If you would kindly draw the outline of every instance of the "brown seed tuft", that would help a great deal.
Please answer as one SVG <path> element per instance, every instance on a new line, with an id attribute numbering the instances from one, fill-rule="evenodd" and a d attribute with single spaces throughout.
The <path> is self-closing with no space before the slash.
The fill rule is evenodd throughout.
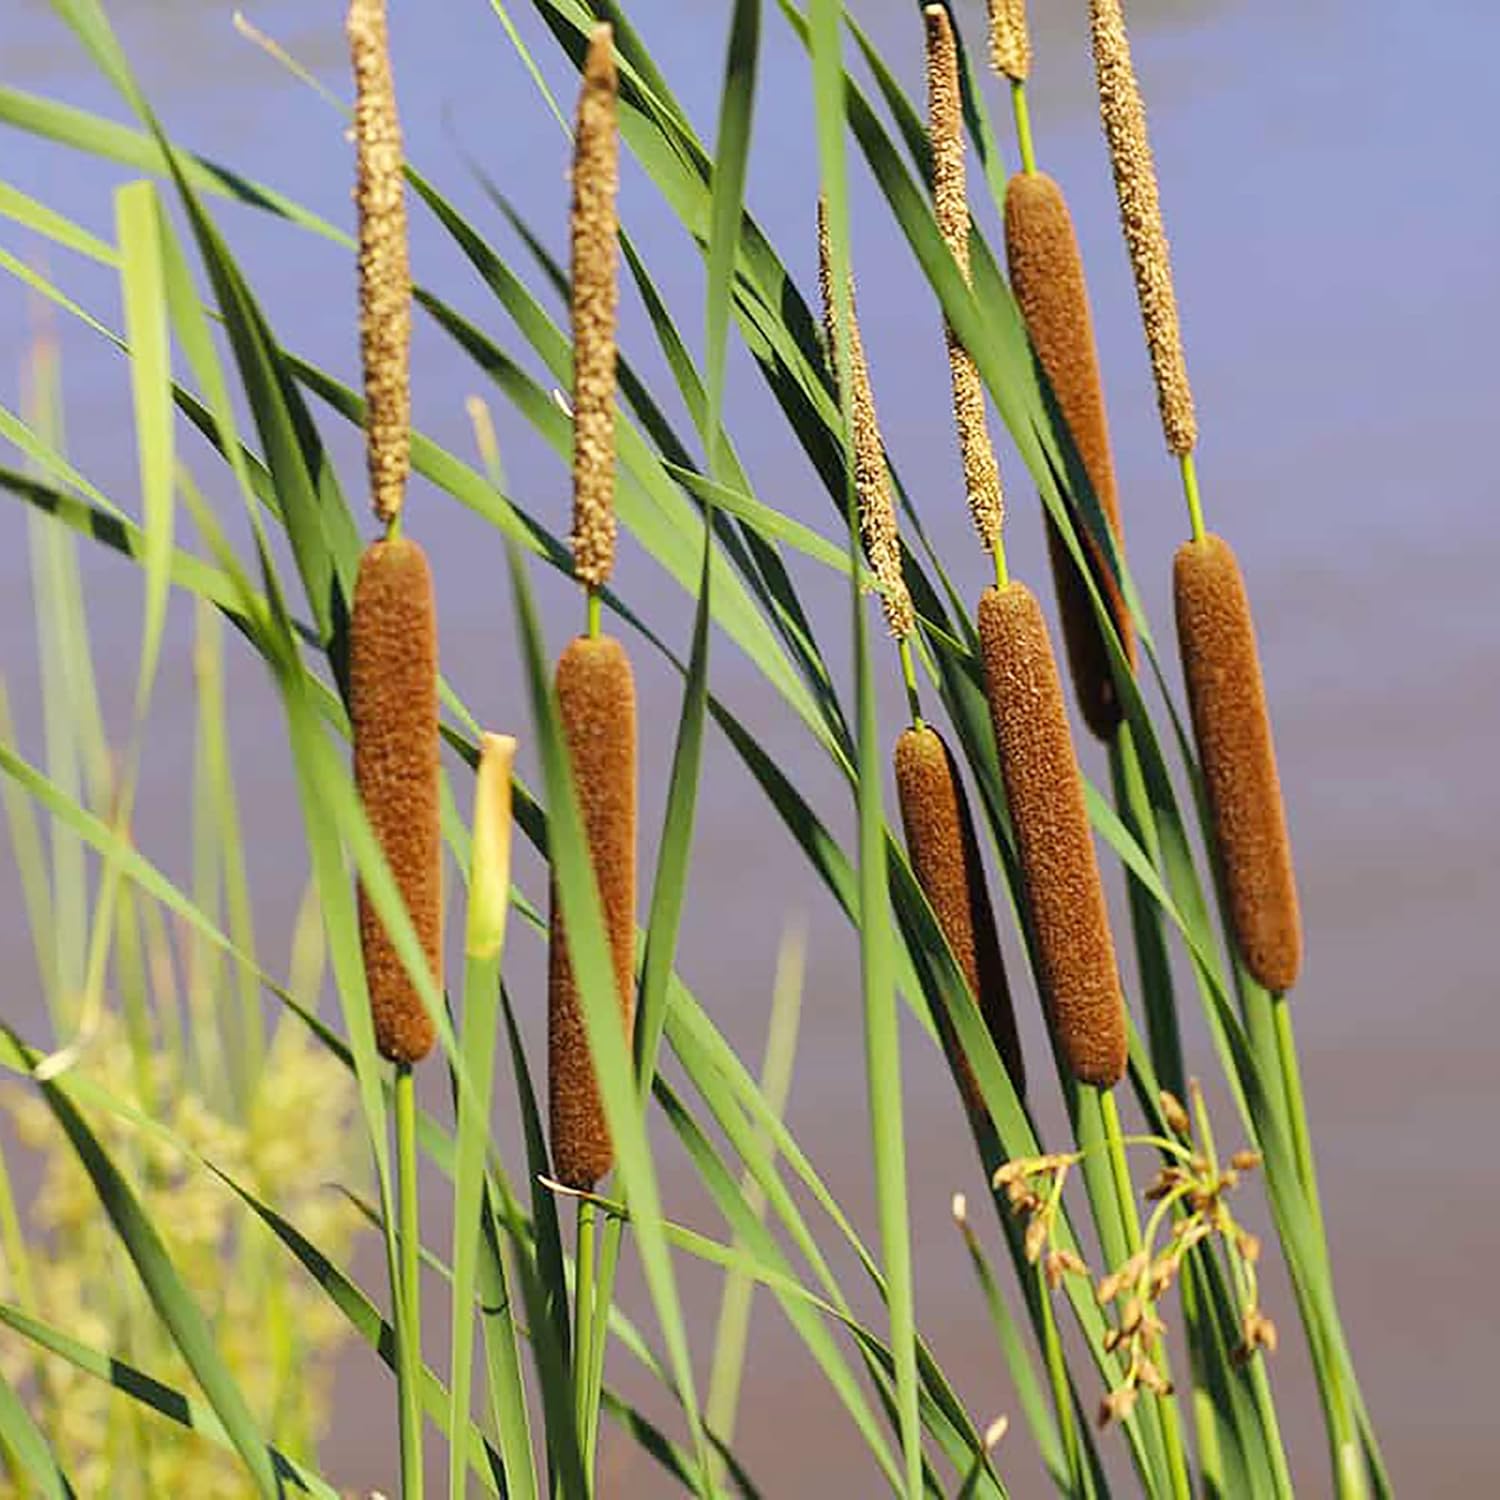
<path id="1" fill-rule="evenodd" d="M 1301 924 L 1291 851 L 1249 601 L 1235 556 L 1226 541 L 1210 533 L 1200 542 L 1189 541 L 1177 550 L 1174 571 L 1174 596 L 1179 643 L 1196 741 L 1233 928 L 1245 964 L 1258 982 L 1275 993 L 1295 984 L 1301 964 Z"/>
<path id="2" fill-rule="evenodd" d="M 612 572 L 617 524 L 614 510 L 616 345 L 618 298 L 618 139 L 616 121 L 617 76 L 613 60 L 611 26 L 601 22 L 591 33 L 577 110 L 571 224 L 574 377 L 572 399 L 574 425 L 572 546 L 575 578 L 592 588 L 603 587 Z"/>
<path id="3" fill-rule="evenodd" d="M 618 639 L 606 637 L 573 639 L 560 658 L 555 676 L 558 704 L 613 958 L 620 1009 L 627 1039 L 633 1029 L 636 854 L 636 709 L 633 676 L 628 656 Z M 567 1187 L 589 1191 L 613 1164 L 613 1147 L 590 1054 L 580 994 L 567 953 L 560 898 L 555 883 L 552 889 L 549 961 L 549 1093 L 552 1164 L 555 1177 Z"/>
<path id="4" fill-rule="evenodd" d="M 1029 75 L 1032 57 L 1025 0 L 988 0 L 990 58 L 994 69 L 1014 82 L 1024 82 Z"/>
<path id="5" fill-rule="evenodd" d="M 1005 234 L 1010 281 L 1037 358 L 1051 388 L 1117 547 L 1121 544 L 1121 525 L 1112 453 L 1086 283 L 1071 216 L 1060 187 L 1043 173 L 1013 175 L 1005 199 Z M 1122 714 L 1105 647 L 1084 580 L 1050 516 L 1047 523 L 1049 550 L 1073 684 L 1084 719 L 1096 737 L 1112 738 Z M 1133 671 L 1136 660 L 1135 634 L 1127 606 L 1104 551 L 1081 524 L 1079 528 L 1090 571 L 1108 609 Z"/>
<path id="6" fill-rule="evenodd" d="M 1012 1004 L 981 855 L 970 810 L 951 752 L 937 731 L 925 726 L 908 728 L 897 741 L 894 759 L 896 783 L 906 841 L 916 877 L 966 978 L 994 1043 L 1018 1093 L 1024 1095 L 1025 1077 Z M 978 1117 L 987 1113 L 969 1061 L 959 1055 L 959 1080 L 969 1110 Z"/>
<path id="7" fill-rule="evenodd" d="M 1187 373 L 1168 247 L 1160 205 L 1158 184 L 1148 136 L 1145 111 L 1131 56 L 1120 0 L 1091 0 L 1092 38 L 1102 121 L 1111 156 L 1121 221 L 1134 276 L 1168 449 L 1180 458 L 1193 450 L 1197 437 L 1193 399 Z"/>
<path id="8" fill-rule="evenodd" d="M 354 593 L 350 638 L 350 704 L 355 782 L 363 807 L 396 881 L 436 982 L 442 985 L 442 918 L 437 637 L 431 576 L 425 555 L 416 541 L 403 537 L 374 542 L 361 557 Z M 398 1063 L 415 1064 L 431 1050 L 435 1037 L 432 1020 L 362 885 L 359 891 L 360 932 L 377 1044 L 383 1056 Z"/>
<path id="9" fill-rule="evenodd" d="M 400 513 L 410 466 L 410 385 L 411 287 L 408 257 L 402 142 L 390 60 L 384 0 L 350 0 L 346 25 L 356 83 L 355 126 L 359 252 L 360 339 L 366 398 L 367 461 L 374 512 L 387 525 Z"/>
<path id="10" fill-rule="evenodd" d="M 1054 1036 L 1075 1078 L 1094 1087 L 1110 1088 L 1123 1077 L 1128 1059 L 1125 1014 L 1108 915 L 1054 655 L 1040 607 L 1025 585 L 1013 581 L 1004 589 L 986 589 L 978 613 L 981 650 L 1001 772 L 1014 826 L 1023 887 L 1035 940 L 1039 987 Z"/>
<path id="11" fill-rule="evenodd" d="M 926 6 L 928 104 L 935 216 L 945 242 L 966 282 L 970 280 L 969 228 L 961 102 L 956 46 L 948 13 L 942 5 Z M 973 359 L 945 321 L 955 418 L 969 509 L 983 546 L 993 553 L 1000 542 L 1004 504 L 999 471 L 988 432 L 983 387 Z"/>
<path id="12" fill-rule="evenodd" d="M 902 571 L 900 543 L 890 481 L 854 301 L 853 277 L 849 284 L 850 327 L 848 340 L 856 490 L 862 539 L 870 566 L 875 575 L 891 636 L 901 641 L 915 631 L 915 613 Z M 837 313 L 832 280 L 832 255 L 825 203 L 820 197 L 818 215 L 819 279 L 830 365 L 837 381 Z"/>

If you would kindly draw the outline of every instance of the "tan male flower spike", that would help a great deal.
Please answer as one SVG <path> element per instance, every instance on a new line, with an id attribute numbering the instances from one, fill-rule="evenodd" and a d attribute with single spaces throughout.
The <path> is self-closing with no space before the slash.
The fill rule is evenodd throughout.
<path id="1" fill-rule="evenodd" d="M 1032 57 L 1025 0 L 988 0 L 990 57 L 993 68 L 1014 82 L 1023 82 L 1029 75 Z"/>
<path id="2" fill-rule="evenodd" d="M 925 7 L 929 117 L 935 216 L 945 242 L 966 282 L 970 281 L 969 224 L 957 54 L 951 23 L 944 6 L 935 4 Z M 993 554 L 1003 528 L 1004 504 L 1000 475 L 988 431 L 983 388 L 974 360 L 945 321 L 954 410 L 969 510 L 983 546 Z"/>
<path id="3" fill-rule="evenodd" d="M 351 0 L 346 25 L 356 83 L 355 128 L 357 175 L 355 194 L 358 214 L 361 349 L 366 395 L 367 458 L 373 507 L 378 518 L 388 526 L 400 512 L 409 471 L 410 435 L 409 353 L 411 330 L 411 283 L 408 256 L 402 142 L 390 61 L 384 0 Z"/>
<path id="4" fill-rule="evenodd" d="M 616 121 L 617 74 L 613 58 L 611 26 L 601 23 L 591 32 L 577 110 L 571 208 L 572 312 L 574 351 L 573 414 L 574 424 L 572 545 L 575 577 L 593 590 L 606 584 L 613 567 L 617 524 L 614 509 L 618 275 L 618 137 Z"/>
<path id="5" fill-rule="evenodd" d="M 854 303 L 852 277 L 849 293 L 850 322 L 848 344 L 854 436 L 855 483 L 862 537 L 869 562 L 879 586 L 890 635 L 899 641 L 910 637 L 915 629 L 915 612 L 902 572 L 900 546 L 890 480 Z M 837 317 L 832 278 L 831 251 L 825 203 L 820 198 L 818 214 L 819 276 L 830 361 L 836 365 Z"/>
<path id="6" fill-rule="evenodd" d="M 1111 157 L 1122 226 L 1134 275 L 1167 446 L 1176 457 L 1186 456 L 1196 446 L 1197 430 L 1193 399 L 1188 377 L 1156 173 L 1148 137 L 1145 110 L 1133 64 L 1120 0 L 1090 0 L 1092 40 L 1102 121 Z"/>

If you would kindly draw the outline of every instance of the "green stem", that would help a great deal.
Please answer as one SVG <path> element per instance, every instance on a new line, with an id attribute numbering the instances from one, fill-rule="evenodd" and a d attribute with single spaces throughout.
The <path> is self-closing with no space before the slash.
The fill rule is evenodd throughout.
<path id="1" fill-rule="evenodd" d="M 1003 540 L 997 535 L 994 542 L 993 551 L 993 557 L 995 572 L 995 581 L 997 589 L 1002 590 L 1006 589 L 1009 581 L 1007 560 Z"/>
<path id="2" fill-rule="evenodd" d="M 1142 1249 L 1141 1229 L 1116 1101 L 1112 1090 L 1099 1090 L 1099 1103 L 1120 1213 L 1131 1257 Z M 1160 1414 L 1162 1435 L 1174 1500 L 1191 1500 L 1191 1489 L 1175 1398 L 1152 1396 Z M 1158 1365 L 1167 1381 L 1171 1379 L 1164 1345 L 1156 1351 Z"/>
<path id="3" fill-rule="evenodd" d="M 1272 996 L 1272 1004 L 1277 1050 L 1294 1155 L 1320 1249 L 1326 1259 L 1326 1236 L 1297 1055 L 1293 1036 L 1290 1009 L 1284 996 Z"/>
<path id="4" fill-rule="evenodd" d="M 1202 542 L 1206 533 L 1201 497 L 1194 456 L 1191 451 L 1180 456 L 1180 467 L 1185 499 L 1188 506 L 1192 537 L 1195 542 Z"/>
<path id="5" fill-rule="evenodd" d="M 400 1446 L 403 1500 L 421 1500 L 423 1492 L 422 1419 L 420 1400 L 421 1357 L 419 1268 L 420 1264 L 419 1216 L 414 1079 L 410 1064 L 397 1064 L 393 1094 L 397 1152 L 397 1201 L 399 1232 L 398 1278 L 394 1301 L 397 1329 Z"/>
<path id="6" fill-rule="evenodd" d="M 591 1341 L 587 1416 L 589 1425 L 582 1435 L 587 1472 L 591 1472 L 597 1443 L 599 1412 L 609 1334 L 608 1323 L 625 1222 L 622 1217 L 610 1215 L 605 1222 L 599 1266 L 595 1278 L 595 1305 Z"/>
<path id="7" fill-rule="evenodd" d="M 909 637 L 902 637 L 898 643 L 898 647 L 909 712 L 913 726 L 920 728 L 923 724 L 914 662 Z"/>
<path id="8" fill-rule="evenodd" d="M 1011 80 L 1011 102 L 1023 172 L 1030 175 L 1037 171 L 1025 83 L 1020 80 Z"/>
<path id="9" fill-rule="evenodd" d="M 591 587 L 586 591 L 586 631 L 589 639 L 596 640 L 600 638 L 602 631 L 602 601 L 598 590 Z"/>
<path id="10" fill-rule="evenodd" d="M 1068 1470 L 1071 1496 L 1084 1496 L 1087 1492 L 1084 1465 L 1076 1428 L 1069 1374 L 1049 1290 L 1044 1276 L 1039 1267 L 1038 1276 L 1039 1300 L 1041 1311 L 1044 1355 Z"/>
<path id="11" fill-rule="evenodd" d="M 591 1199 L 580 1199 L 577 1212 L 577 1235 L 575 1265 L 575 1331 L 574 1376 L 577 1425 L 586 1477 L 590 1475 L 589 1453 L 591 1374 L 593 1366 L 595 1245 L 597 1206 Z"/>

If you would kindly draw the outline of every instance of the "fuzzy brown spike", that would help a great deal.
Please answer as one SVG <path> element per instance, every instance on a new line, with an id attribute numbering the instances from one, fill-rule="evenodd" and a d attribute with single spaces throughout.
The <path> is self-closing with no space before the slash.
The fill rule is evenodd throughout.
<path id="1" fill-rule="evenodd" d="M 425 555 L 417 542 L 404 537 L 374 542 L 361 557 L 355 586 L 350 635 L 349 674 L 355 784 L 368 819 L 390 867 L 439 988 L 442 983 L 442 922 L 438 674 L 436 625 L 431 575 Z M 431 1049 L 436 1035 L 428 1012 L 362 885 L 359 892 L 360 932 L 377 1045 L 383 1057 L 405 1065 L 420 1061 Z"/>
<path id="2" fill-rule="evenodd" d="M 986 589 L 978 611 L 981 651 L 1000 767 L 1015 832 L 1023 889 L 1034 935 L 1039 986 L 1054 1037 L 1071 1071 L 1080 1082 L 1110 1089 L 1124 1076 L 1127 1060 L 1127 1029 L 1113 940 L 1056 663 L 1040 607 L 1026 585 L 1013 581 L 1003 589 Z"/>
<path id="3" fill-rule="evenodd" d="M 626 1038 L 632 1033 L 635 1001 L 634 962 L 636 887 L 636 709 L 633 676 L 628 656 L 619 640 L 607 636 L 572 640 L 559 661 L 556 676 L 559 713 L 570 758 L 614 965 L 618 997 Z M 588 1043 L 581 997 L 568 955 L 559 892 L 552 887 L 549 959 L 549 1105 L 553 1173 L 564 1186 L 589 1190 L 612 1168 L 613 1148 Z"/>
<path id="4" fill-rule="evenodd" d="M 970 281 L 969 229 L 961 98 L 955 40 L 946 7 L 936 4 L 925 7 L 929 117 L 935 216 L 945 242 L 966 282 Z M 992 554 L 1000 542 L 1003 520 L 1003 496 L 999 472 L 988 431 L 982 383 L 973 359 L 945 320 L 954 410 L 969 509 L 982 543 Z"/>
<path id="5" fill-rule="evenodd" d="M 1102 121 L 1110 151 L 1122 226 L 1133 271 L 1167 445 L 1172 454 L 1182 458 L 1196 447 L 1197 431 L 1193 398 L 1188 378 L 1168 246 L 1160 205 L 1157 177 L 1148 136 L 1145 110 L 1132 60 L 1120 0 L 1091 0 L 1091 30 Z"/>
<path id="6" fill-rule="evenodd" d="M 408 255 L 402 143 L 390 60 L 384 0 L 351 0 L 346 25 L 356 82 L 355 127 L 359 253 L 360 336 L 366 398 L 367 460 L 373 509 L 380 520 L 388 525 L 400 513 L 410 466 L 410 386 L 411 286 Z"/>
<path id="7" fill-rule="evenodd" d="M 942 737 L 929 726 L 907 728 L 896 744 L 894 763 L 899 806 L 913 870 L 966 977 L 986 1025 L 1018 1093 L 1025 1094 L 1025 1073 L 1009 988 L 975 827 L 954 759 Z M 968 1109 L 978 1117 L 987 1113 L 972 1068 L 959 1051 L 959 1080 Z"/>
<path id="8" fill-rule="evenodd" d="M 1005 235 L 1010 281 L 1034 350 L 1054 394 L 1097 499 L 1119 546 L 1121 527 L 1114 466 L 1084 270 L 1066 200 L 1057 184 L 1043 173 L 1020 173 L 1010 178 L 1005 201 Z M 1049 516 L 1048 541 L 1072 679 L 1084 719 L 1096 737 L 1109 740 L 1120 722 L 1121 712 L 1104 643 L 1086 586 Z M 1136 663 L 1135 635 L 1128 608 L 1102 548 L 1080 527 L 1092 575 L 1105 600 L 1133 671 Z"/>
<path id="9" fill-rule="evenodd" d="M 868 560 L 878 582 L 890 635 L 902 641 L 915 631 L 915 612 L 902 570 L 900 543 L 889 475 L 855 305 L 852 275 L 847 289 L 850 324 L 848 341 L 855 468 L 855 483 L 862 539 Z M 833 292 L 831 243 L 825 202 L 820 197 L 818 211 L 819 280 L 830 363 L 837 381 L 837 308 Z"/>
<path id="10" fill-rule="evenodd" d="M 618 275 L 618 138 L 616 122 L 617 75 L 613 59 L 611 26 L 601 22 L 591 33 L 577 110 L 571 220 L 572 316 L 574 348 L 573 418 L 574 422 L 572 546 L 575 578 L 591 588 L 603 587 L 612 572 L 617 526 L 614 506 Z"/>
<path id="11" fill-rule="evenodd" d="M 990 57 L 994 69 L 1014 82 L 1024 82 L 1029 75 L 1032 55 L 1025 0 L 988 0 Z"/>
<path id="12" fill-rule="evenodd" d="M 1276 759 L 1248 596 L 1234 552 L 1222 538 L 1209 534 L 1178 549 L 1174 569 L 1174 597 L 1179 643 L 1198 752 L 1236 941 L 1249 971 L 1266 989 L 1280 993 L 1294 986 L 1300 970 L 1302 942 L 1299 905 Z"/>

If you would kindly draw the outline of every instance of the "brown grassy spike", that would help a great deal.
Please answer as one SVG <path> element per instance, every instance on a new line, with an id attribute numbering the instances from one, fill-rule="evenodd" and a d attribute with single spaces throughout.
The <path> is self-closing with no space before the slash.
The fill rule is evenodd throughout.
<path id="1" fill-rule="evenodd" d="M 1018 1093 L 1024 1094 L 1025 1076 L 1010 993 L 975 828 L 953 757 L 941 736 L 929 726 L 907 728 L 897 742 L 894 758 L 896 784 L 907 846 L 915 874 L 964 973 L 988 1029 Z M 977 1116 L 987 1113 L 972 1070 L 960 1053 L 960 1082 L 968 1109 Z"/>
<path id="2" fill-rule="evenodd" d="M 556 676 L 558 703 L 614 963 L 619 1002 L 627 1037 L 633 1028 L 636 855 L 636 710 L 633 677 L 628 657 L 619 640 L 606 636 L 574 639 L 559 660 Z M 560 897 L 555 885 L 552 890 L 549 960 L 549 1074 L 550 1130 L 554 1174 L 565 1186 L 590 1190 L 613 1165 L 613 1148 L 587 1040 L 581 997 L 567 952 Z"/>
<path id="3" fill-rule="evenodd" d="M 426 556 L 416 542 L 403 537 L 374 542 L 361 557 L 355 588 L 350 637 L 350 694 L 355 780 L 360 799 L 393 874 L 438 985 L 442 984 L 442 920 L 437 645 L 432 583 Z M 377 1044 L 382 1056 L 399 1063 L 419 1062 L 432 1048 L 435 1030 L 420 996 L 361 885 L 359 893 L 360 932 Z"/>
<path id="4" fill-rule="evenodd" d="M 1302 958 L 1300 913 L 1280 784 L 1249 602 L 1241 572 L 1230 546 L 1210 533 L 1200 541 L 1184 543 L 1175 556 L 1174 595 L 1179 643 L 1200 761 L 1237 945 L 1251 974 L 1268 990 L 1281 993 L 1296 983 Z"/>
<path id="5" fill-rule="evenodd" d="M 1005 235 L 1010 281 L 1035 351 L 1118 547 L 1121 527 L 1114 468 L 1085 276 L 1069 210 L 1058 184 L 1042 173 L 1021 174 L 1011 177 L 1005 199 Z M 1084 581 L 1049 516 L 1048 541 L 1072 679 L 1085 721 L 1096 737 L 1110 739 L 1122 715 L 1104 645 Z M 1093 577 L 1105 600 L 1132 669 L 1136 660 L 1135 637 L 1128 609 L 1102 549 L 1084 533 L 1085 549 Z"/>
<path id="6" fill-rule="evenodd" d="M 1001 771 L 1015 831 L 1023 886 L 1035 939 L 1039 986 L 1053 1034 L 1072 1074 L 1083 1083 L 1109 1089 L 1123 1077 L 1127 1061 L 1127 1036 L 1122 994 L 1106 906 L 1057 668 L 1041 610 L 1032 592 L 1014 580 L 1003 589 L 988 588 L 981 598 L 978 615 L 982 658 Z"/>

